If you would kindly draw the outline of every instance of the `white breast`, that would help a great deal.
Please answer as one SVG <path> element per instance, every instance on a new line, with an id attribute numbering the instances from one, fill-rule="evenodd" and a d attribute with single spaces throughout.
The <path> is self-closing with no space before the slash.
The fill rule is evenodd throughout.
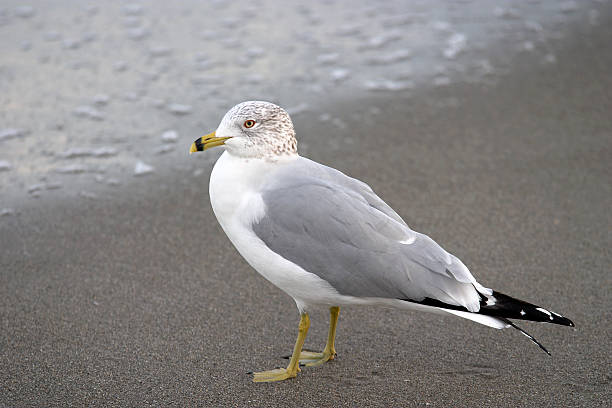
<path id="1" fill-rule="evenodd" d="M 210 180 L 209 191 L 212 208 L 223 230 L 239 252 L 252 267 L 271 282 L 294 298 L 300 310 L 310 304 L 319 304 L 332 305 L 337 304 L 339 294 L 328 283 L 270 250 L 253 232 L 250 226 L 264 215 L 265 207 L 260 192 L 261 187 L 278 166 L 283 166 L 282 162 L 271 162 L 261 159 L 244 159 L 225 152 L 218 160 L 213 169 Z"/>

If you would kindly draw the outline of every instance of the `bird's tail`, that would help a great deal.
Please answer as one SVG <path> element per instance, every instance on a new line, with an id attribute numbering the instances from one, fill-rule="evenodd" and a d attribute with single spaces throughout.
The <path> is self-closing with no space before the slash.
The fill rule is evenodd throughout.
<path id="1" fill-rule="evenodd" d="M 550 323 L 573 327 L 575 326 L 571 320 L 561 315 L 530 303 L 517 299 L 493 290 L 491 295 L 480 293 L 480 308 L 478 312 L 471 312 L 462 306 L 452 305 L 434 299 L 428 298 L 418 302 L 412 301 L 412 302 L 434 307 L 443 311 L 496 328 L 513 327 L 519 331 L 537 345 L 545 352 L 550 355 L 547 349 L 536 339 L 531 335 L 508 319 L 516 319 Z"/>
<path id="2" fill-rule="evenodd" d="M 535 338 L 517 325 L 509 320 L 509 318 L 557 324 L 566 326 L 575 327 L 574 323 L 569 319 L 561 315 L 530 303 L 514 298 L 499 292 L 493 291 L 491 295 L 481 295 L 480 309 L 478 313 L 498 318 L 508 325 L 519 331 L 537 345 L 550 356 L 550 352 Z"/>

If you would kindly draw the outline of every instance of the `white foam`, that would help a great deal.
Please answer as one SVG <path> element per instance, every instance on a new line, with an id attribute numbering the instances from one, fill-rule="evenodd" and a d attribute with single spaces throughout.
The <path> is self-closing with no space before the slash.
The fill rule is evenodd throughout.
<path id="1" fill-rule="evenodd" d="M 90 199 L 97 199 L 98 197 L 98 195 L 88 191 L 82 190 L 79 192 L 79 196 Z"/>
<path id="2" fill-rule="evenodd" d="M 45 40 L 50 42 L 59 40 L 61 37 L 60 33 L 56 31 L 49 31 L 44 34 L 43 37 Z"/>
<path id="3" fill-rule="evenodd" d="M 380 79 L 376 80 L 369 80 L 364 83 L 365 89 L 372 91 L 398 91 L 405 90 L 413 88 L 413 83 L 409 81 L 397 81 L 385 79 Z"/>
<path id="4" fill-rule="evenodd" d="M 265 49 L 257 47 L 253 48 L 251 48 L 246 51 L 246 56 L 250 58 L 260 58 L 264 56 L 265 54 Z"/>
<path id="5" fill-rule="evenodd" d="M 93 97 L 93 103 L 97 105 L 102 106 L 107 105 L 110 100 L 110 99 L 109 95 L 105 94 L 98 94 Z"/>
<path id="6" fill-rule="evenodd" d="M 411 58 L 412 54 L 409 50 L 404 49 L 400 49 L 384 55 L 379 55 L 375 57 L 372 57 L 367 60 L 368 63 L 374 65 L 385 65 L 403 61 Z"/>
<path id="7" fill-rule="evenodd" d="M 347 69 L 342 68 L 338 68 L 333 70 L 332 70 L 330 74 L 331 78 L 336 82 L 339 82 L 347 79 L 350 75 L 350 71 Z"/>
<path id="8" fill-rule="evenodd" d="M 142 6 L 139 4 L 135 3 L 131 3 L 123 6 L 122 8 L 125 15 L 134 16 L 140 16 L 142 15 L 144 10 Z"/>
<path id="9" fill-rule="evenodd" d="M 496 17 L 504 19 L 515 19 L 520 17 L 520 15 L 516 10 L 512 9 L 506 9 L 498 6 L 494 9 L 493 13 Z"/>
<path id="10" fill-rule="evenodd" d="M 128 67 L 127 62 L 123 61 L 115 61 L 117 62 L 113 63 L 113 69 L 117 72 L 122 72 L 126 70 L 127 70 Z"/>
<path id="11" fill-rule="evenodd" d="M 436 86 L 446 86 L 450 84 L 451 83 L 451 79 L 447 76 L 436 76 L 433 81 L 433 84 Z"/>
<path id="12" fill-rule="evenodd" d="M 339 58 L 339 54 L 337 53 L 327 53 L 329 54 L 324 54 L 318 55 L 316 59 L 318 63 L 323 65 L 335 63 Z"/>
<path id="13" fill-rule="evenodd" d="M 14 138 L 18 138 L 23 136 L 28 133 L 27 132 L 26 130 L 17 128 L 6 128 L 0 130 L 0 141 L 6 140 Z"/>
<path id="14" fill-rule="evenodd" d="M 149 56 L 156 58 L 169 56 L 172 52 L 172 49 L 166 46 L 161 45 L 157 45 L 149 48 Z"/>
<path id="15" fill-rule="evenodd" d="M 446 58 L 450 59 L 454 59 L 460 53 L 466 49 L 467 43 L 467 38 L 464 34 L 460 33 L 454 33 L 448 38 L 447 43 L 447 47 L 444 49 L 443 54 Z"/>
<path id="16" fill-rule="evenodd" d="M 92 107 L 93 106 L 83 105 L 84 106 L 79 106 L 74 109 L 73 112 L 77 117 L 81 117 L 86 118 L 93 120 L 100 121 L 105 118 L 105 114 L 102 112 Z"/>
<path id="17" fill-rule="evenodd" d="M 70 49 L 78 49 L 80 46 L 80 41 L 75 39 L 64 39 L 62 42 L 62 48 L 69 50 Z"/>
<path id="18" fill-rule="evenodd" d="M 163 142 L 168 143 L 172 143 L 177 141 L 178 139 L 178 132 L 174 130 L 167 130 L 162 134 L 161 138 Z"/>
<path id="19" fill-rule="evenodd" d="M 31 194 L 38 192 L 44 188 L 46 186 L 43 184 L 35 184 L 28 187 L 27 192 Z"/>
<path id="20" fill-rule="evenodd" d="M 173 145 L 168 144 L 160 146 L 159 147 L 155 149 L 155 153 L 158 154 L 164 154 L 175 150 L 175 146 Z"/>
<path id="21" fill-rule="evenodd" d="M 361 33 L 361 25 L 359 24 L 347 24 L 345 25 L 341 25 L 336 31 L 336 35 L 341 36 L 345 36 L 349 37 L 351 36 L 355 36 Z"/>
<path id="22" fill-rule="evenodd" d="M 134 169 L 134 176 L 139 176 L 149 174 L 153 172 L 154 172 L 154 167 L 145 163 L 141 161 L 138 161 L 135 166 Z"/>
<path id="23" fill-rule="evenodd" d="M 73 174 L 71 175 L 86 173 L 101 173 L 105 172 L 102 169 L 94 167 L 90 167 L 78 164 L 74 164 L 72 165 L 64 166 L 56 168 L 55 172 L 62 174 Z"/>
<path id="24" fill-rule="evenodd" d="M 8 171 L 12 169 L 12 164 L 7 161 L 0 160 L 0 172 L 4 171 Z"/>
<path id="25" fill-rule="evenodd" d="M 342 119 L 338 118 L 333 118 L 331 121 L 332 124 L 341 129 L 346 129 L 348 126 Z"/>
<path id="26" fill-rule="evenodd" d="M 263 82 L 265 78 L 261 75 L 254 73 L 247 75 L 244 78 L 244 82 L 250 85 L 257 85 Z"/>
<path id="27" fill-rule="evenodd" d="M 29 18 L 35 15 L 36 13 L 35 9 L 31 6 L 27 5 L 22 5 L 24 6 L 19 6 L 15 8 L 15 15 L 21 18 Z"/>
<path id="28" fill-rule="evenodd" d="M 574 12 L 578 9 L 578 5 L 575 1 L 571 0 L 570 1 L 566 1 L 562 3 L 561 2 L 560 8 L 561 12 L 565 13 L 569 13 Z"/>
<path id="29" fill-rule="evenodd" d="M 117 155 L 118 153 L 117 149 L 110 147 L 88 148 L 81 148 L 76 147 L 68 149 L 64 152 L 59 154 L 60 158 L 69 159 L 81 157 L 107 157 Z"/>
<path id="30" fill-rule="evenodd" d="M 539 23 L 535 21 L 525 21 L 525 23 L 524 23 L 526 28 L 535 32 L 542 32 L 543 30 L 543 26 Z"/>
<path id="31" fill-rule="evenodd" d="M 47 183 L 45 186 L 46 190 L 55 190 L 60 189 L 62 188 L 62 184 L 58 183 Z"/>
<path id="32" fill-rule="evenodd" d="M 12 208 L 3 208 L 1 209 L 0 210 L 0 216 L 6 216 L 13 215 L 17 212 Z"/>
<path id="33" fill-rule="evenodd" d="M 548 63 L 553 64 L 557 62 L 557 59 L 555 55 L 551 53 L 548 53 L 544 58 L 545 62 Z"/>
<path id="34" fill-rule="evenodd" d="M 128 37 L 133 40 L 141 40 L 148 36 L 151 32 L 147 29 L 149 28 L 141 27 L 137 27 L 127 30 Z"/>
<path id="35" fill-rule="evenodd" d="M 370 37 L 367 41 L 361 48 L 368 49 L 378 49 L 382 48 L 388 44 L 397 40 L 401 39 L 403 32 L 400 30 L 393 30 L 376 36 Z"/>
<path id="36" fill-rule="evenodd" d="M 438 31 L 445 32 L 449 32 L 451 26 L 449 22 L 443 21 L 435 21 L 431 23 L 432 28 Z"/>
<path id="37" fill-rule="evenodd" d="M 192 107 L 189 105 L 175 103 L 171 103 L 167 105 L 167 107 L 168 111 L 176 115 L 184 115 L 188 114 L 192 112 Z"/>

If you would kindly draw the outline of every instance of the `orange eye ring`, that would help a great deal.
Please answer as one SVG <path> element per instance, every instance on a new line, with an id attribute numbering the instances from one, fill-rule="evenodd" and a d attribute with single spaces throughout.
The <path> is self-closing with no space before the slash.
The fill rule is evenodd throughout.
<path id="1" fill-rule="evenodd" d="M 244 123 L 244 127 L 247 128 L 252 128 L 257 123 L 253 120 L 246 120 Z"/>

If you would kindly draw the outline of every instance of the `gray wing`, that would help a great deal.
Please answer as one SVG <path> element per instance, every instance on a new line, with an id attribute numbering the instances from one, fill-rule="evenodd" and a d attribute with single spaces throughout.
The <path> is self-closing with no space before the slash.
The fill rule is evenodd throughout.
<path id="1" fill-rule="evenodd" d="M 408 299 L 418 301 L 429 298 L 476 311 L 479 307 L 479 297 L 473 285 L 479 286 L 463 263 L 427 236 L 411 230 L 401 218 L 364 183 L 349 177 L 338 171 L 302 158 L 274 173 L 273 182 L 263 187 L 262 198 L 266 208 L 265 215 L 252 226 L 255 233 L 270 249 L 330 283 L 341 294 L 351 296 Z"/>

